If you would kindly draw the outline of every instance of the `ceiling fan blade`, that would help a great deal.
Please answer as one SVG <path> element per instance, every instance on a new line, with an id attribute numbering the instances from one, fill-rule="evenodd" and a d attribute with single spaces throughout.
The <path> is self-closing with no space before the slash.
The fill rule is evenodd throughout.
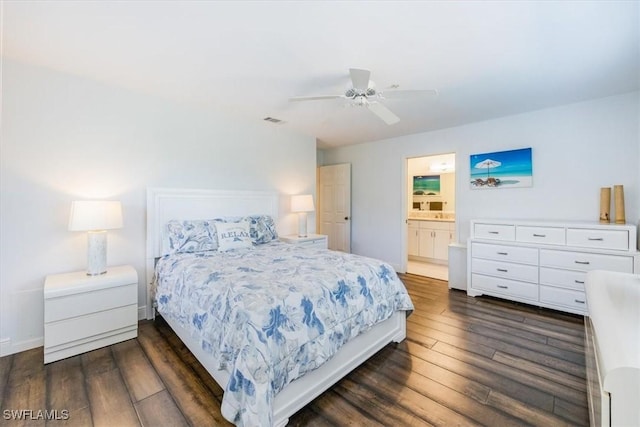
<path id="1" fill-rule="evenodd" d="M 368 107 L 371 111 L 384 121 L 387 125 L 391 125 L 399 122 L 401 120 L 397 116 L 386 107 L 378 102 L 373 103 L 369 103 Z"/>
<path id="2" fill-rule="evenodd" d="M 300 101 L 319 100 L 333 99 L 340 98 L 344 98 L 344 95 L 328 95 L 324 96 L 309 96 L 293 97 L 289 98 L 289 101 L 292 102 Z"/>
<path id="3" fill-rule="evenodd" d="M 381 97 L 389 99 L 406 98 L 414 98 L 421 97 L 434 96 L 434 97 L 438 95 L 438 91 L 434 89 L 427 90 L 392 90 L 386 91 L 381 93 Z"/>
<path id="4" fill-rule="evenodd" d="M 353 88 L 363 93 L 367 91 L 369 83 L 370 75 L 370 71 L 362 69 L 355 69 L 351 68 L 353 69 L 349 69 L 351 80 L 352 80 Z"/>

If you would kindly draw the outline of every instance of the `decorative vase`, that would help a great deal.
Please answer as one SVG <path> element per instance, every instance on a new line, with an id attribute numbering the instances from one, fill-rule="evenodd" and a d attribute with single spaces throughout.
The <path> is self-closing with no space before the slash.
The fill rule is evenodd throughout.
<path id="1" fill-rule="evenodd" d="M 624 197 L 624 192 L 623 185 L 614 185 L 614 192 L 615 214 L 615 224 L 626 224 L 625 214 Z"/>
<path id="2" fill-rule="evenodd" d="M 600 194 L 600 215 L 599 219 L 601 223 L 609 223 L 611 218 L 610 215 L 611 191 L 611 187 L 602 187 Z"/>

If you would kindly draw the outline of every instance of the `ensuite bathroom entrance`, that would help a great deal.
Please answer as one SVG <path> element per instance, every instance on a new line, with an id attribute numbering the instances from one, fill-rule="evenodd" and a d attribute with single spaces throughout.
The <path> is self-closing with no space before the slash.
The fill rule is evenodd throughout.
<path id="1" fill-rule="evenodd" d="M 448 256 L 449 244 L 455 242 L 456 238 L 455 229 L 455 153 L 407 158 L 407 188 L 408 192 L 407 203 L 407 240 L 408 248 L 407 273 L 430 277 L 442 280 L 448 280 Z"/>

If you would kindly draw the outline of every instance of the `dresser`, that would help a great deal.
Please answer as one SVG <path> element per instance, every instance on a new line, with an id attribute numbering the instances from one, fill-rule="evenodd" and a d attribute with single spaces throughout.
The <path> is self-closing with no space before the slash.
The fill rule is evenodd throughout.
<path id="1" fill-rule="evenodd" d="M 470 226 L 470 237 L 468 243 L 468 296 L 488 295 L 578 314 L 588 314 L 584 285 L 587 272 L 591 270 L 606 270 L 637 274 L 640 270 L 640 254 L 637 250 L 637 229 L 632 225 L 603 224 L 595 222 L 514 221 L 509 220 L 472 220 Z"/>
<path id="2" fill-rule="evenodd" d="M 132 338 L 137 337 L 138 311 L 137 297 L 138 291 L 138 277 L 135 269 L 130 266 L 109 267 L 107 273 L 96 276 L 89 276 L 83 271 L 46 276 L 44 287 L 44 363 L 48 363 Z"/>
<path id="3" fill-rule="evenodd" d="M 324 235 L 314 234 L 310 234 L 304 237 L 300 237 L 297 235 L 291 235 L 281 236 L 280 240 L 287 243 L 297 245 L 303 247 L 319 249 L 328 249 L 328 236 Z"/>

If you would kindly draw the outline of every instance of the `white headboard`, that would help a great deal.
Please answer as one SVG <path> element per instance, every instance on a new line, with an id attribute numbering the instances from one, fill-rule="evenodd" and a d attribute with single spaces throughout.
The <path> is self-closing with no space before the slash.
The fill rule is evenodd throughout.
<path id="1" fill-rule="evenodd" d="M 153 277 L 156 258 L 161 256 L 163 232 L 167 222 L 173 219 L 183 220 L 210 219 L 227 216 L 242 216 L 256 214 L 267 214 L 272 216 L 277 224 L 278 216 L 279 196 L 277 192 L 267 191 L 240 191 L 189 189 L 157 188 L 147 188 L 147 236 L 146 259 L 147 297 L 147 318 L 152 318 L 153 312 L 150 287 Z"/>

